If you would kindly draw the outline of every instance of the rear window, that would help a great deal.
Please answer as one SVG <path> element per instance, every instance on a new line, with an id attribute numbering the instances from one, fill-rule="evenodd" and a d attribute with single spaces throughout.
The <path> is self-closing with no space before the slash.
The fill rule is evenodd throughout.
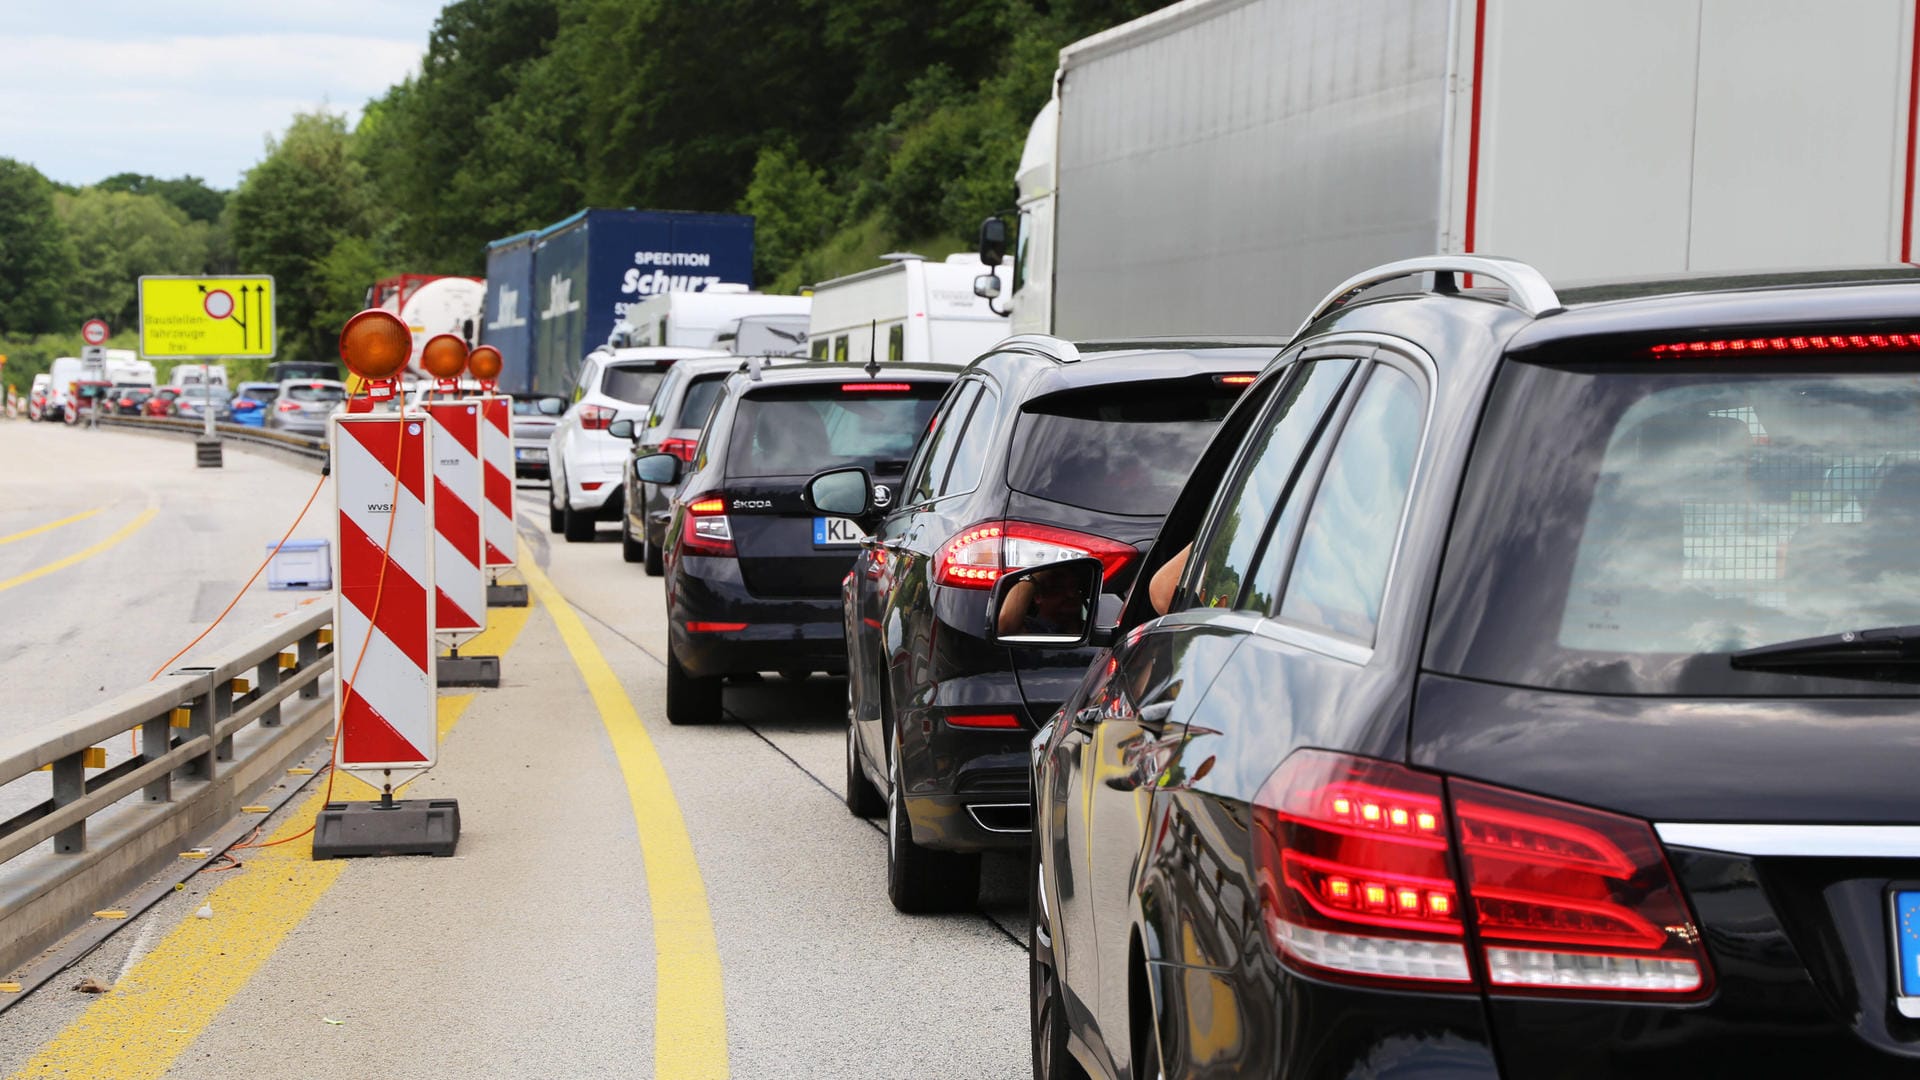
<path id="1" fill-rule="evenodd" d="M 695 378 L 689 384 L 678 415 L 673 426 L 677 428 L 698 428 L 704 425 L 723 386 L 726 375 L 725 371 Z"/>
<path id="2" fill-rule="evenodd" d="M 333 386 L 320 386 L 296 385 L 287 388 L 286 395 L 290 400 L 305 402 L 328 402 L 344 400 L 346 396 L 344 388 Z"/>
<path id="3" fill-rule="evenodd" d="M 734 416 L 727 468 L 729 476 L 739 477 L 807 475 L 830 468 L 856 464 L 880 472 L 902 471 L 918 436 L 924 432 L 948 384 L 917 382 L 904 391 L 847 391 L 838 383 L 765 389 L 742 399 Z"/>
<path id="4" fill-rule="evenodd" d="M 649 366 L 611 366 L 606 369 L 602 378 L 600 392 L 624 403 L 641 406 L 647 405 L 652 400 L 655 390 L 665 374 L 664 370 Z"/>
<path id="5" fill-rule="evenodd" d="M 1238 398 L 1241 386 L 1221 387 L 1207 377 L 1103 387 L 1051 396 L 1024 405 L 1013 440 L 1009 484 L 1021 493 L 1098 512 L 1138 516 L 1165 515 L 1218 425 Z"/>
<path id="6" fill-rule="evenodd" d="M 1576 371 L 1509 363 L 1497 383 L 1455 520 L 1436 609 L 1431 664 L 1440 670 L 1506 683 L 1607 693 L 1780 693 L 1808 685 L 1804 677 L 1732 669 L 1725 653 L 1811 636 L 1920 621 L 1920 378 L 1904 358 L 1901 371 L 1636 370 Z"/>

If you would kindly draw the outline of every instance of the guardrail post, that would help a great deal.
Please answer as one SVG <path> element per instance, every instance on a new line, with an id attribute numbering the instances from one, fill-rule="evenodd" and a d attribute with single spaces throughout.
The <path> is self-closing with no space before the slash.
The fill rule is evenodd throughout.
<path id="1" fill-rule="evenodd" d="M 262 697 L 270 696 L 278 686 L 280 679 L 280 654 L 276 653 L 257 665 L 255 676 L 256 692 Z M 262 714 L 258 724 L 264 727 L 278 727 L 281 722 L 281 708 L 276 703 Z"/>
<path id="2" fill-rule="evenodd" d="M 298 642 L 297 653 L 299 666 L 298 670 L 305 671 L 318 660 L 320 647 L 319 631 L 315 630 L 301 637 Z M 299 690 L 300 697 L 304 699 L 313 699 L 320 696 L 319 680 L 313 680 Z"/>
<path id="3" fill-rule="evenodd" d="M 185 736 L 186 741 L 212 736 L 214 723 L 214 700 L 220 692 L 209 684 L 211 668 L 200 667 L 178 668 L 178 674 L 196 677 L 201 680 L 201 691 L 189 704 L 189 719 Z M 181 779 L 212 780 L 215 775 L 215 754 L 211 751 L 188 761 L 176 773 Z"/>
<path id="4" fill-rule="evenodd" d="M 157 717 L 143 722 L 140 728 L 140 756 L 144 762 L 151 762 L 165 755 L 171 747 L 171 710 Z M 157 803 L 172 801 L 172 776 L 166 773 L 143 787 L 144 802 Z"/>
<path id="5" fill-rule="evenodd" d="M 85 767 L 85 750 L 57 758 L 52 764 L 52 801 L 56 810 L 79 800 L 86 795 Z M 84 851 L 86 844 L 86 822 L 84 818 L 54 835 L 54 846 L 57 854 L 72 854 Z"/>
<path id="6" fill-rule="evenodd" d="M 214 684 L 211 695 L 211 709 L 212 713 L 209 730 L 212 730 L 232 716 L 235 693 L 232 684 L 229 680 L 221 679 Z M 230 761 L 233 757 L 233 736 L 229 735 L 218 740 L 215 747 L 214 758 L 218 761 Z"/>

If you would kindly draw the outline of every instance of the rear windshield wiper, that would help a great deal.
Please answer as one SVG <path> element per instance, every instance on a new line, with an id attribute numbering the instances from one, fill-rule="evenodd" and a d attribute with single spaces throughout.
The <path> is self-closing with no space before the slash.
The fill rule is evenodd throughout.
<path id="1" fill-rule="evenodd" d="M 1883 665 L 1920 663 L 1920 624 L 1853 631 L 1794 640 L 1748 649 L 1730 654 L 1731 665 L 1736 668 L 1870 667 Z"/>

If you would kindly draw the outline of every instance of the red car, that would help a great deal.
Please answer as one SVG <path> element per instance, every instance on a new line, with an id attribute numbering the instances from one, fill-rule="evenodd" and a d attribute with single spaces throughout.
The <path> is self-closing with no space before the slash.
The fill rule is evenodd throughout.
<path id="1" fill-rule="evenodd" d="M 182 393 L 179 387 L 161 387 L 145 402 L 145 414 L 149 416 L 164 417 L 174 415 L 173 401 Z"/>

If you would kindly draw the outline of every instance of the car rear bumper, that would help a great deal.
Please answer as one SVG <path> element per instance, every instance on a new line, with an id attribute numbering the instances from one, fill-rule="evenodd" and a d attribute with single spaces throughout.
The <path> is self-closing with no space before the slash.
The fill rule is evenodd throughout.
<path id="1" fill-rule="evenodd" d="M 841 600 L 837 597 L 762 599 L 751 594 L 740 580 L 737 561 L 721 558 L 691 557 L 680 559 L 671 582 L 669 609 L 671 638 L 676 657 L 689 674 L 700 677 L 800 669 L 840 675 L 847 670 Z"/>
<path id="2" fill-rule="evenodd" d="M 989 671 L 938 679 L 926 701 L 898 710 L 903 798 L 916 843 L 932 848 L 967 851 L 1026 847 L 1032 834 L 1031 743 L 1035 726 L 1011 671 Z M 966 724 L 969 717 L 1014 717 L 1019 727 L 979 727 Z"/>

